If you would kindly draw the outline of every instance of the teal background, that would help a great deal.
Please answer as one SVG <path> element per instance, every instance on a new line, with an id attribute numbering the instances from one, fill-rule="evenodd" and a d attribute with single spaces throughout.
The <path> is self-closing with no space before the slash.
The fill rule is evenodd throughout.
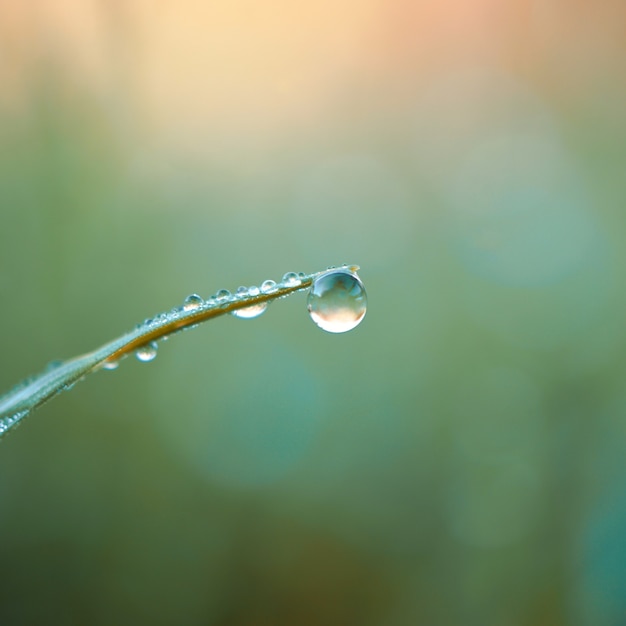
<path id="1" fill-rule="evenodd" d="M 0 445 L 0 624 L 372 625 L 617 626 L 626 620 L 626 474 L 625 309 L 626 89 L 623 3 L 496 1 L 290 3 L 283 0 L 161 3 L 58 0 L 36 4 L 0 2 L 0 383 L 5 389 L 54 360 L 87 352 L 196 291 L 202 295 L 346 262 L 359 264 L 370 302 L 363 324 L 344 336 L 324 334 L 308 318 L 304 293 L 275 303 L 257 320 L 218 319 L 160 345 L 157 360 L 144 364 L 128 358 L 117 371 L 96 374 L 41 409 Z"/>

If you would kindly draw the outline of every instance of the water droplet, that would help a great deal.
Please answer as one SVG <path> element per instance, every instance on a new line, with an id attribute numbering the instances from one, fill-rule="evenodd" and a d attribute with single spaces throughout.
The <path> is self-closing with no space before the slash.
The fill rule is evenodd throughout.
<path id="1" fill-rule="evenodd" d="M 102 364 L 102 368 L 106 370 L 114 370 L 118 368 L 119 366 L 119 362 L 120 361 L 117 360 L 113 361 L 106 361 Z"/>
<path id="2" fill-rule="evenodd" d="M 365 315 L 367 306 L 367 298 L 364 286 L 358 276 L 348 271 L 339 269 L 326 272 L 318 277 L 314 282 L 308 295 L 307 306 L 311 318 L 319 327 L 328 332 L 335 333 L 341 333 L 351 330 L 359 324 Z"/>
<path id="3" fill-rule="evenodd" d="M 254 297 L 258 296 L 260 294 L 260 290 L 259 287 L 255 286 L 251 286 L 248 290 L 248 294 L 249 296 Z"/>
<path id="4" fill-rule="evenodd" d="M 275 281 L 274 281 L 270 279 L 269 280 L 265 280 L 262 284 L 260 288 L 260 291 L 265 294 L 273 293 L 273 292 L 277 291 L 278 287 Z"/>
<path id="5" fill-rule="evenodd" d="M 301 280 L 298 275 L 294 272 L 288 272 L 282 277 L 282 282 L 285 287 L 294 287 L 300 284 Z"/>
<path id="6" fill-rule="evenodd" d="M 183 306 L 183 311 L 190 311 L 195 310 L 201 307 L 204 303 L 203 298 L 197 294 L 191 294 L 184 299 Z"/>
<path id="7" fill-rule="evenodd" d="M 135 351 L 135 355 L 138 360 L 142 362 L 148 362 L 153 360 L 157 355 L 157 350 L 158 346 L 155 342 L 152 342 L 140 347 Z"/>
<path id="8" fill-rule="evenodd" d="M 231 295 L 229 291 L 225 289 L 222 289 L 215 294 L 215 298 L 217 302 L 222 303 L 226 301 L 230 298 Z"/>
<path id="9" fill-rule="evenodd" d="M 231 315 L 237 318 L 244 319 L 251 319 L 255 318 L 259 316 L 267 310 L 268 306 L 268 302 L 261 302 L 247 307 L 231 311 Z"/>
<path id="10" fill-rule="evenodd" d="M 241 286 L 236 290 L 235 295 L 238 299 L 244 298 L 248 296 L 248 291 L 247 287 L 243 286 Z"/>
<path id="11" fill-rule="evenodd" d="M 12 415 L 10 415 L 0 418 L 0 436 L 4 435 L 7 432 L 12 428 L 16 426 L 21 420 L 29 414 L 30 410 L 23 410 Z"/>

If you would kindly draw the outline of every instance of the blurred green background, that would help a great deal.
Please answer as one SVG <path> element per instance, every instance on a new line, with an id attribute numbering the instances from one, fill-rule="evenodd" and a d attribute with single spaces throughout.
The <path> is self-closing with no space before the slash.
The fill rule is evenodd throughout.
<path id="1" fill-rule="evenodd" d="M 626 623 L 626 466 L 625 317 L 626 9 L 623 2 L 349 0 L 345 2 L 232 1 L 52 0 L 33 3 L 0 1 L 0 383 L 5 389 L 52 360 L 89 351 L 195 291 L 204 296 L 297 271 L 312 272 L 343 262 L 360 264 L 371 307 L 362 325 L 344 336 L 325 335 L 310 322 L 302 293 L 275 304 L 258 320 L 219 319 L 162 345 L 153 363 L 124 362 L 117 372 L 98 374 L 43 408 L 0 446 L 0 624 L 346 625 L 617 626 Z"/>

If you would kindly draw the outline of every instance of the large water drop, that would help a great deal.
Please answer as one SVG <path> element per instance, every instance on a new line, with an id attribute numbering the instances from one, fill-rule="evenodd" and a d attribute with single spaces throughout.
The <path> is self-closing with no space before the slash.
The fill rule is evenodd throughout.
<path id="1" fill-rule="evenodd" d="M 349 270 L 333 269 L 321 275 L 314 281 L 308 296 L 307 307 L 312 320 L 325 331 L 333 333 L 343 333 L 355 328 L 361 321 L 365 315 L 367 306 L 367 298 L 365 289 L 358 276 Z"/>

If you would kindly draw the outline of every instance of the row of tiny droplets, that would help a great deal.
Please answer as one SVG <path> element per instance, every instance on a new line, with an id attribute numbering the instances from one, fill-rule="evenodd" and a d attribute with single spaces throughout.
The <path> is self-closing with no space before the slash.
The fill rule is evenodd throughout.
<path id="1" fill-rule="evenodd" d="M 186 297 L 181 307 L 177 307 L 166 313 L 161 313 L 137 326 L 137 329 L 150 329 L 171 322 L 184 316 L 188 313 L 220 307 L 247 298 L 253 298 L 261 294 L 271 294 L 281 289 L 299 287 L 306 275 L 302 273 L 288 272 L 282 278 L 280 283 L 270 280 L 265 280 L 260 286 L 240 287 L 233 293 L 225 289 L 220 290 L 205 300 L 199 295 L 194 293 Z M 255 318 L 262 314 L 268 307 L 268 302 L 263 302 L 231 311 L 232 316 L 241 319 L 250 319 Z M 156 356 L 158 346 L 155 341 L 136 349 L 135 355 L 139 361 L 146 362 L 153 360 Z M 117 368 L 117 362 L 109 362 L 105 364 L 105 369 L 113 369 Z M 167 335 L 163 339 L 167 339 Z"/>
<path id="2" fill-rule="evenodd" d="M 24 410 L 19 412 L 0 418 L 0 437 L 6 433 L 24 417 L 30 412 L 28 410 Z"/>

